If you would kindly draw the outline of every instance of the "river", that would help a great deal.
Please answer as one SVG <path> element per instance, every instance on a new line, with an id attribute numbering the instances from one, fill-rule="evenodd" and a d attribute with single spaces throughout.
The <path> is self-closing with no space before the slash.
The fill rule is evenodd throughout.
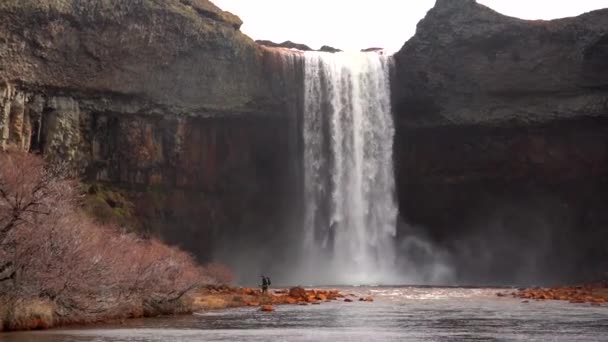
<path id="1" fill-rule="evenodd" d="M 279 306 L 274 313 L 263 313 L 254 308 L 243 308 L 201 313 L 188 316 L 133 320 L 118 326 L 99 326 L 91 328 L 73 328 L 36 332 L 0 334 L 0 342 L 123 342 L 164 341 L 188 342 L 193 341 L 569 341 L 608 341 L 608 307 L 593 307 L 587 304 L 574 304 L 556 301 L 532 301 L 527 303 L 519 299 L 495 296 L 497 289 L 408 287 L 360 287 L 355 288 L 343 288 L 344 293 L 360 296 L 373 295 L 375 299 L 374 303 L 359 302 L 347 303 L 342 301 L 305 306 Z"/>

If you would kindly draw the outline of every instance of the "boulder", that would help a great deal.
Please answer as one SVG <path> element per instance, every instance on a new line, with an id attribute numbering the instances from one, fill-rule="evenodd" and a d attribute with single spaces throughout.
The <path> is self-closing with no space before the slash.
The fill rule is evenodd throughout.
<path id="1" fill-rule="evenodd" d="M 256 293 L 256 291 L 254 289 L 250 288 L 244 288 L 243 290 L 242 288 L 242 293 L 246 295 L 255 295 Z"/>
<path id="2" fill-rule="evenodd" d="M 307 295 L 306 301 L 310 303 L 316 302 L 317 300 L 316 296 L 314 295 L 309 295 L 308 297 Z"/>
<path id="3" fill-rule="evenodd" d="M 294 287 L 289 290 L 289 296 L 295 298 L 299 298 L 306 299 L 307 297 L 307 293 L 305 289 L 300 287 Z"/>
<path id="4" fill-rule="evenodd" d="M 260 309 L 260 311 L 265 312 L 271 312 L 275 311 L 275 308 L 271 305 L 263 305 Z"/>

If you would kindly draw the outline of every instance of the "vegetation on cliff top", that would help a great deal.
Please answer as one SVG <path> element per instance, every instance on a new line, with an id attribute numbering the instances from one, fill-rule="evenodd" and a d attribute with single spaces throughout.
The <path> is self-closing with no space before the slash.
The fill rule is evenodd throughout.
<path id="1" fill-rule="evenodd" d="M 63 178 L 61 167 L 49 167 L 38 157 L 23 153 L 0 153 L 0 330 L 13 330 L 46 328 L 56 325 L 82 323 L 173 313 L 189 312 L 192 308 L 191 292 L 204 284 L 215 284 L 231 281 L 230 271 L 216 264 L 204 268 L 196 264 L 190 255 L 154 239 L 142 238 L 119 227 L 111 220 L 105 225 L 89 217 L 81 209 L 83 197 L 76 182 Z"/>

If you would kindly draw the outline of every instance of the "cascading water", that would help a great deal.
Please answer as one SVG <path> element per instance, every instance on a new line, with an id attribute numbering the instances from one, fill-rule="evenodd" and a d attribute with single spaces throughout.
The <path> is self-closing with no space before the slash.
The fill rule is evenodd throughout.
<path id="1" fill-rule="evenodd" d="M 341 53 L 335 54 L 306 52 L 304 56 L 305 78 L 304 118 L 303 123 L 304 159 L 305 251 L 314 271 L 316 282 L 351 284 L 387 283 L 393 279 L 395 258 L 394 245 L 397 211 L 394 193 L 394 180 L 392 154 L 394 129 L 391 113 L 389 76 L 390 58 L 374 53 Z"/>

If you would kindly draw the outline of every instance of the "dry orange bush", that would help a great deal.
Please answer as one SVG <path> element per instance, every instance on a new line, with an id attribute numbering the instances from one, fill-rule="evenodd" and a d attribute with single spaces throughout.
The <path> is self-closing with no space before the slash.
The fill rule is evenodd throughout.
<path id="1" fill-rule="evenodd" d="M 28 154 L 0 153 L 0 292 L 3 302 L 8 306 L 26 299 L 50 301 L 54 306 L 53 318 L 56 323 L 81 323 L 127 317 L 136 317 L 189 310 L 185 297 L 190 291 L 203 284 L 232 281 L 231 272 L 219 266 L 206 267 L 210 274 L 206 276 L 203 268 L 199 267 L 189 254 L 166 245 L 156 239 L 144 239 L 134 234 L 129 234 L 110 226 L 100 226 L 87 217 L 78 208 L 77 195 L 74 182 L 61 178 L 61 168 L 49 169 L 40 158 Z M 10 326 L 10 317 L 0 317 L 0 321 L 4 320 L 4 326 Z"/>
<path id="2" fill-rule="evenodd" d="M 206 275 L 207 275 L 217 283 L 213 285 L 227 285 L 231 284 L 234 280 L 234 274 L 232 270 L 227 266 L 223 264 L 215 262 L 213 262 L 206 265 L 204 269 Z"/>

